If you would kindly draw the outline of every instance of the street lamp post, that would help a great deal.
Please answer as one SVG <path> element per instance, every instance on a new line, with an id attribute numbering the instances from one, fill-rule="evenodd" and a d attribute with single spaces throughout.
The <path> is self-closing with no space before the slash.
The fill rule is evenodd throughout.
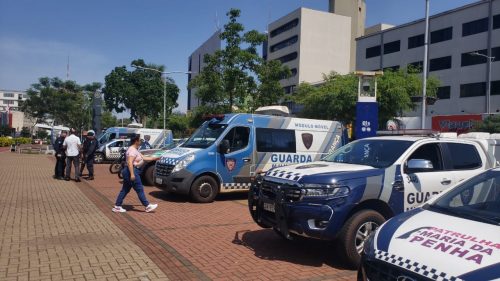
<path id="1" fill-rule="evenodd" d="M 488 115 L 491 114 L 490 106 L 491 92 L 491 67 L 492 63 L 495 59 L 495 57 L 494 56 L 490 56 L 476 52 L 472 52 L 467 54 L 474 56 L 480 56 L 485 58 L 489 60 L 488 63 L 488 73 L 486 93 L 486 112 Z"/>
<path id="2" fill-rule="evenodd" d="M 428 52 L 428 47 L 429 19 L 429 1 L 431 0 L 426 0 L 425 21 L 424 47 L 423 73 L 422 86 L 422 101 L 421 124 L 421 129 L 425 129 L 426 109 L 427 92 L 426 86 L 427 88 L 427 74 Z"/>
<path id="3" fill-rule="evenodd" d="M 169 74 L 173 74 L 178 73 L 185 74 L 189 74 L 192 72 L 188 71 L 161 71 L 157 69 L 145 67 L 134 65 L 131 66 L 138 69 L 153 71 L 158 73 L 162 76 L 164 84 L 163 99 L 163 128 L 165 131 L 166 127 L 166 96 L 167 76 Z"/>

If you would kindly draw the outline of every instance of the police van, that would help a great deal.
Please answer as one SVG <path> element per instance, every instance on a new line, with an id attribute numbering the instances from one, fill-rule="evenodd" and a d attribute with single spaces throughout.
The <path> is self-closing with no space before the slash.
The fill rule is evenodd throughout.
<path id="1" fill-rule="evenodd" d="M 444 192 L 421 207 L 395 217 L 385 223 L 372 235 L 368 238 L 364 246 L 361 264 L 358 270 L 358 280 L 468 280 L 472 281 L 481 280 L 500 280 L 500 169 L 492 169 L 476 176 Z"/>
<path id="2" fill-rule="evenodd" d="M 219 192 L 247 192 L 251 184 L 251 179 L 258 173 L 276 167 L 299 163 L 313 162 L 330 153 L 347 142 L 343 127 L 340 122 L 250 114 L 226 114 L 210 116 L 194 134 L 182 145 L 165 153 L 156 164 L 155 175 L 155 183 L 157 187 L 166 191 L 188 195 L 196 202 L 212 202 Z"/>
<path id="3" fill-rule="evenodd" d="M 265 228 L 274 228 L 278 234 L 289 239 L 298 236 L 338 242 L 338 254 L 349 264 L 355 266 L 359 264 L 361 251 L 367 237 L 372 232 L 387 219 L 397 214 L 416 208 L 433 196 L 458 183 L 497 165 L 496 157 L 500 155 L 500 140 L 490 138 L 490 134 L 472 133 L 464 137 L 450 136 L 446 138 L 441 135 L 425 136 L 389 136 L 368 138 L 354 141 L 344 146 L 317 162 L 275 168 L 267 172 L 265 176 L 256 178 L 256 183 L 249 193 L 249 210 L 256 223 Z"/>

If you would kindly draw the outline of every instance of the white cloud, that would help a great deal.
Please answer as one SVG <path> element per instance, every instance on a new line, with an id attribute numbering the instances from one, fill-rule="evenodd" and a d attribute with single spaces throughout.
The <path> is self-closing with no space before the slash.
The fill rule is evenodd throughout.
<path id="1" fill-rule="evenodd" d="M 0 38 L 0 88 L 7 89 L 18 89 L 22 90 L 26 89 L 33 83 L 37 82 L 38 78 L 46 76 L 51 77 L 59 77 L 66 80 L 66 74 L 68 55 L 70 60 L 70 67 L 69 78 L 80 84 L 84 84 L 92 82 L 103 82 L 104 77 L 109 71 L 108 61 L 106 57 L 95 52 L 69 43 L 53 41 L 48 41 L 18 38 Z"/>

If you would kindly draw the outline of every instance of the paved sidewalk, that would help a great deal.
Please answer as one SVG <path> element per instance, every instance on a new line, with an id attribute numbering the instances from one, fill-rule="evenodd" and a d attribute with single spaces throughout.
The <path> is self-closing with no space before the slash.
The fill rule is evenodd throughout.
<path id="1" fill-rule="evenodd" d="M 65 182 L 52 179 L 54 162 L 44 155 L 31 155 L 0 153 L 0 280 L 169 280 L 166 275 L 139 246 L 138 246 L 97 207 L 80 189 L 87 187 L 84 183 Z"/>

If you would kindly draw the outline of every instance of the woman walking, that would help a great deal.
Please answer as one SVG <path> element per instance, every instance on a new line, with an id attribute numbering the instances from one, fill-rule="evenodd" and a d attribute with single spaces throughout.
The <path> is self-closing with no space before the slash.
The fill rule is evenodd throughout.
<path id="1" fill-rule="evenodd" d="M 156 204 L 150 204 L 145 195 L 143 185 L 140 178 L 141 170 L 144 160 L 151 161 L 158 160 L 160 157 L 144 157 L 138 150 L 141 144 L 140 135 L 138 134 L 131 136 L 130 145 L 126 153 L 127 166 L 122 169 L 123 179 L 123 186 L 116 200 L 115 207 L 111 210 L 114 212 L 126 212 L 122 205 L 124 199 L 133 187 L 141 202 L 145 207 L 145 212 L 150 212 L 156 209 L 158 205 Z"/>

